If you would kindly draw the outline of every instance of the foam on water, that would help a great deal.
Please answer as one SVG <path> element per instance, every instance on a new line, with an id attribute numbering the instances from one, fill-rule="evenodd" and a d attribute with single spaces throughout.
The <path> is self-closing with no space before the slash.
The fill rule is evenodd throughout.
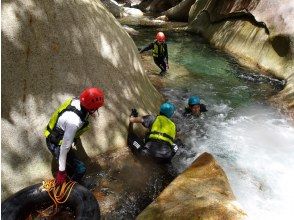
<path id="1" fill-rule="evenodd" d="M 229 179 L 232 188 L 237 200 L 242 206 L 248 214 L 248 219 L 290 219 L 292 215 L 292 207 L 294 203 L 294 129 L 293 125 L 271 108 L 263 105 L 249 107 L 237 110 L 238 114 L 228 117 L 231 113 L 231 109 L 227 104 L 214 105 L 211 111 L 216 114 L 200 119 L 195 119 L 194 123 L 200 123 L 204 121 L 202 129 L 197 129 L 191 130 L 190 137 L 187 142 L 192 148 L 185 150 L 191 154 L 182 152 L 182 156 L 179 169 L 185 169 L 199 155 L 204 152 L 209 152 L 214 156 L 225 171 Z"/>
<path id="2" fill-rule="evenodd" d="M 180 148 L 176 156 L 173 160 L 173 164 L 177 167 L 179 172 L 186 168 L 202 153 L 206 151 L 213 155 L 226 172 L 237 200 L 241 204 L 248 214 L 248 219 L 290 219 L 291 213 L 291 207 L 294 203 L 294 125 L 289 122 L 277 112 L 265 104 L 269 98 L 283 88 L 285 82 L 265 76 L 241 66 L 231 57 L 212 48 L 201 38 L 187 33 L 175 32 L 166 32 L 168 39 L 170 61 L 186 68 L 192 74 L 188 76 L 176 78 L 177 73 L 171 68 L 165 78 L 173 76 L 166 88 L 162 91 L 167 99 L 176 105 L 177 111 L 174 118 L 184 137 L 185 148 Z M 183 118 L 182 113 L 187 103 L 187 98 L 192 95 L 198 95 L 203 103 L 207 105 L 208 111 L 199 118 Z M 139 46 L 147 45 L 156 30 L 148 27 L 135 39 Z"/>

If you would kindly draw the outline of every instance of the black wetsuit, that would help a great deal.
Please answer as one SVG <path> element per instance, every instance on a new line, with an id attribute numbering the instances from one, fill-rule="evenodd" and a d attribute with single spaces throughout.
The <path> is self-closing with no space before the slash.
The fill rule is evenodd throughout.
<path id="1" fill-rule="evenodd" d="M 147 51 L 152 49 L 153 50 L 155 46 L 158 46 L 158 56 L 154 54 L 153 53 L 153 58 L 156 65 L 161 69 L 161 73 L 166 72 L 168 61 L 168 52 L 167 45 L 166 43 L 158 44 L 157 41 L 155 41 L 147 46 L 141 50 L 140 49 L 140 53 Z"/>
<path id="2" fill-rule="evenodd" d="M 166 163 L 170 162 L 172 158 L 175 154 L 175 152 L 173 148 L 170 143 L 167 142 L 162 140 L 148 139 L 148 137 L 144 138 L 146 139 L 141 138 L 134 133 L 132 127 L 132 123 L 130 123 L 129 128 L 128 141 L 128 145 L 135 154 L 149 158 L 154 159 L 156 162 L 161 163 Z M 143 121 L 142 125 L 147 128 L 151 130 L 152 125 L 156 118 L 155 116 L 149 115 L 145 115 L 147 116 L 143 116 Z"/>

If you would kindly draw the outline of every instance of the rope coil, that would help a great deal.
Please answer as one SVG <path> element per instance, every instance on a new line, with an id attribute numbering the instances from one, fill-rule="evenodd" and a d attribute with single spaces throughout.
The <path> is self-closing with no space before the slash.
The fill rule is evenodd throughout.
<path id="1" fill-rule="evenodd" d="M 44 180 L 41 188 L 46 191 L 49 193 L 48 194 L 54 203 L 53 205 L 49 207 L 44 210 L 40 211 L 38 211 L 40 217 L 47 217 L 55 215 L 58 211 L 58 205 L 62 204 L 66 202 L 73 188 L 73 186 L 77 183 L 73 181 L 65 182 L 61 185 L 59 186 L 55 186 L 55 180 L 53 179 L 49 180 Z"/>

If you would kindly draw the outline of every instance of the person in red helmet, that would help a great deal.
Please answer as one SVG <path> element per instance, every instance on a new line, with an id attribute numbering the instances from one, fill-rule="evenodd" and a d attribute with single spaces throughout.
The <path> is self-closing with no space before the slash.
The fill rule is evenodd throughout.
<path id="1" fill-rule="evenodd" d="M 155 63 L 161 70 L 160 75 L 164 75 L 165 74 L 168 67 L 168 51 L 166 42 L 166 38 L 163 32 L 158 32 L 156 36 L 156 40 L 147 46 L 140 50 L 140 53 L 142 53 L 145 51 L 151 50 L 152 49 L 153 58 Z"/>
<path id="2" fill-rule="evenodd" d="M 53 114 L 44 132 L 46 139 L 46 143 L 48 148 L 54 157 L 58 162 L 58 171 L 55 180 L 55 185 L 58 186 L 65 182 L 68 176 L 72 180 L 80 183 L 86 171 L 86 167 L 84 163 L 77 158 L 72 149 L 72 146 L 77 138 L 89 128 L 89 123 L 88 119 L 89 115 L 93 115 L 98 109 L 104 105 L 104 94 L 102 90 L 98 88 L 87 88 L 81 93 L 79 98 L 70 98 L 60 105 Z"/>

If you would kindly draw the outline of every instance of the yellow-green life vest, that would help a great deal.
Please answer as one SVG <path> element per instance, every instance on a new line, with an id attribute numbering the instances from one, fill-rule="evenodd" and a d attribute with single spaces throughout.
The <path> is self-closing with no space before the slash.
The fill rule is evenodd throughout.
<path id="1" fill-rule="evenodd" d="M 154 43 L 153 52 L 152 50 L 153 54 L 153 57 L 159 57 L 159 55 L 163 55 L 165 51 L 163 44 L 159 45 L 156 43 Z"/>
<path id="2" fill-rule="evenodd" d="M 166 116 L 160 115 L 156 117 L 156 118 L 152 125 L 150 132 L 149 139 L 154 139 L 166 141 L 172 145 L 174 141 L 176 133 L 176 126 L 173 121 L 172 121 L 168 118 Z"/>
<path id="3" fill-rule="evenodd" d="M 89 129 L 89 123 L 86 119 L 85 121 L 85 116 L 82 112 L 78 110 L 73 106 L 71 104 L 73 99 L 71 98 L 68 99 L 58 107 L 51 117 L 51 118 L 44 132 L 45 137 L 48 138 L 50 134 L 53 135 L 58 136 L 58 139 L 59 143 L 57 144 L 62 144 L 62 140 L 64 132 L 60 129 L 56 129 L 56 125 L 59 118 L 63 113 L 67 111 L 71 111 L 75 113 L 80 117 L 83 122 L 84 120 L 84 125 L 76 132 L 75 137 L 76 138 L 77 138 Z"/>

